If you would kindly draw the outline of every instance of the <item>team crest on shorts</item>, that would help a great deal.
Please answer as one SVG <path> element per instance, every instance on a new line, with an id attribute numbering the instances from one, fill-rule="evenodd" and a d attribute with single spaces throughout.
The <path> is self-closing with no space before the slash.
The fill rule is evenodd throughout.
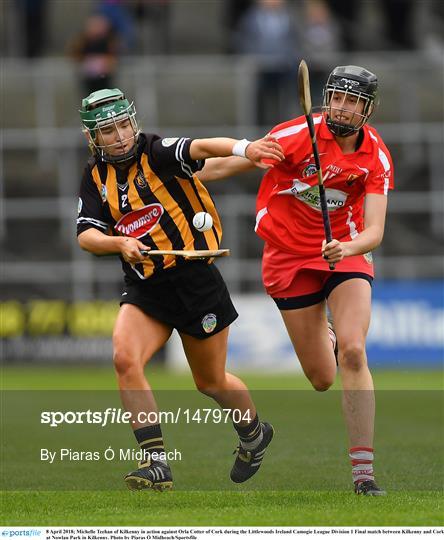
<path id="1" fill-rule="evenodd" d="M 209 333 L 213 332 L 217 324 L 217 319 L 216 315 L 212 313 L 208 313 L 208 314 L 204 316 L 201 323 L 204 331 L 207 333 Z"/>
<path id="2" fill-rule="evenodd" d="M 314 175 L 317 171 L 316 166 L 315 164 L 309 164 L 303 169 L 302 173 L 302 177 L 306 177 Z"/>
<path id="3" fill-rule="evenodd" d="M 366 252 L 368 253 L 364 253 L 363 256 L 366 261 L 368 264 L 372 264 L 373 261 L 372 252 Z"/>

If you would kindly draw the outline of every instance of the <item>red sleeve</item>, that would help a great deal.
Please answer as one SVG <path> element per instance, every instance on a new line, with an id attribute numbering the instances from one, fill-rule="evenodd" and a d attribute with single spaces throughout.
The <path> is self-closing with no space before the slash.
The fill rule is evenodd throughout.
<path id="1" fill-rule="evenodd" d="M 373 138 L 376 138 L 377 142 L 375 152 L 377 152 L 376 161 L 376 166 L 373 171 L 370 172 L 365 185 L 365 190 L 366 194 L 370 193 L 387 195 L 389 190 L 394 189 L 394 171 L 392 159 L 390 153 L 385 145 L 380 138 L 373 135 Z"/>

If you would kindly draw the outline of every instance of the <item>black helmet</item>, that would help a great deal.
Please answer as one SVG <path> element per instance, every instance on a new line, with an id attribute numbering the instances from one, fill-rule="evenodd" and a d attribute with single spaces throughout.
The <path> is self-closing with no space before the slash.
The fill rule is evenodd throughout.
<path id="1" fill-rule="evenodd" d="M 357 66 L 350 65 L 348 66 L 339 66 L 334 69 L 329 76 L 323 92 L 323 102 L 322 109 L 327 125 L 332 133 L 337 136 L 345 137 L 351 135 L 359 130 L 368 120 L 374 109 L 378 86 L 377 77 L 372 73 L 364 68 Z M 344 94 L 344 101 L 347 94 L 356 96 L 358 99 L 356 104 L 356 108 L 361 101 L 365 101 L 362 113 L 358 113 L 355 111 L 348 111 L 353 113 L 350 123 L 346 124 L 334 121 L 331 111 L 331 100 L 335 92 L 339 92 Z M 355 116 L 359 117 L 359 122 L 353 122 Z"/>

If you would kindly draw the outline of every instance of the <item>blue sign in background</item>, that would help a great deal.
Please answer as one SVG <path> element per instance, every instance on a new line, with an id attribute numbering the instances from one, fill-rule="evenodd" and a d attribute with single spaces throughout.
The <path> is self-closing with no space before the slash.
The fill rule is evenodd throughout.
<path id="1" fill-rule="evenodd" d="M 393 367 L 413 366 L 422 367 L 443 365 L 444 355 L 444 282 L 439 280 L 421 281 L 417 280 L 389 281 L 380 281 L 376 280 L 373 287 L 372 319 L 367 344 L 367 350 L 370 365 L 376 367 L 389 365 Z"/>

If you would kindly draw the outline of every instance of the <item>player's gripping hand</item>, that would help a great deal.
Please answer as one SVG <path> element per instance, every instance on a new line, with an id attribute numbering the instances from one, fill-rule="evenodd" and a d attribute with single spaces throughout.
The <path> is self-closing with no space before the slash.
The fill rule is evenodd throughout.
<path id="1" fill-rule="evenodd" d="M 256 166 L 263 169 L 267 169 L 284 160 L 285 158 L 282 148 L 276 139 L 269 135 L 252 142 L 246 147 L 245 156 Z"/>
<path id="2" fill-rule="evenodd" d="M 327 245 L 326 240 L 323 240 L 322 247 L 322 257 L 329 263 L 337 263 L 341 261 L 346 255 L 346 249 L 344 243 L 341 242 L 335 239 L 331 241 Z"/>
<path id="3" fill-rule="evenodd" d="M 120 247 L 120 251 L 122 256 L 125 261 L 131 264 L 142 262 L 145 260 L 145 256 L 141 254 L 141 250 L 147 250 L 151 249 L 138 240 L 134 238 L 130 237 L 123 237 Z"/>

